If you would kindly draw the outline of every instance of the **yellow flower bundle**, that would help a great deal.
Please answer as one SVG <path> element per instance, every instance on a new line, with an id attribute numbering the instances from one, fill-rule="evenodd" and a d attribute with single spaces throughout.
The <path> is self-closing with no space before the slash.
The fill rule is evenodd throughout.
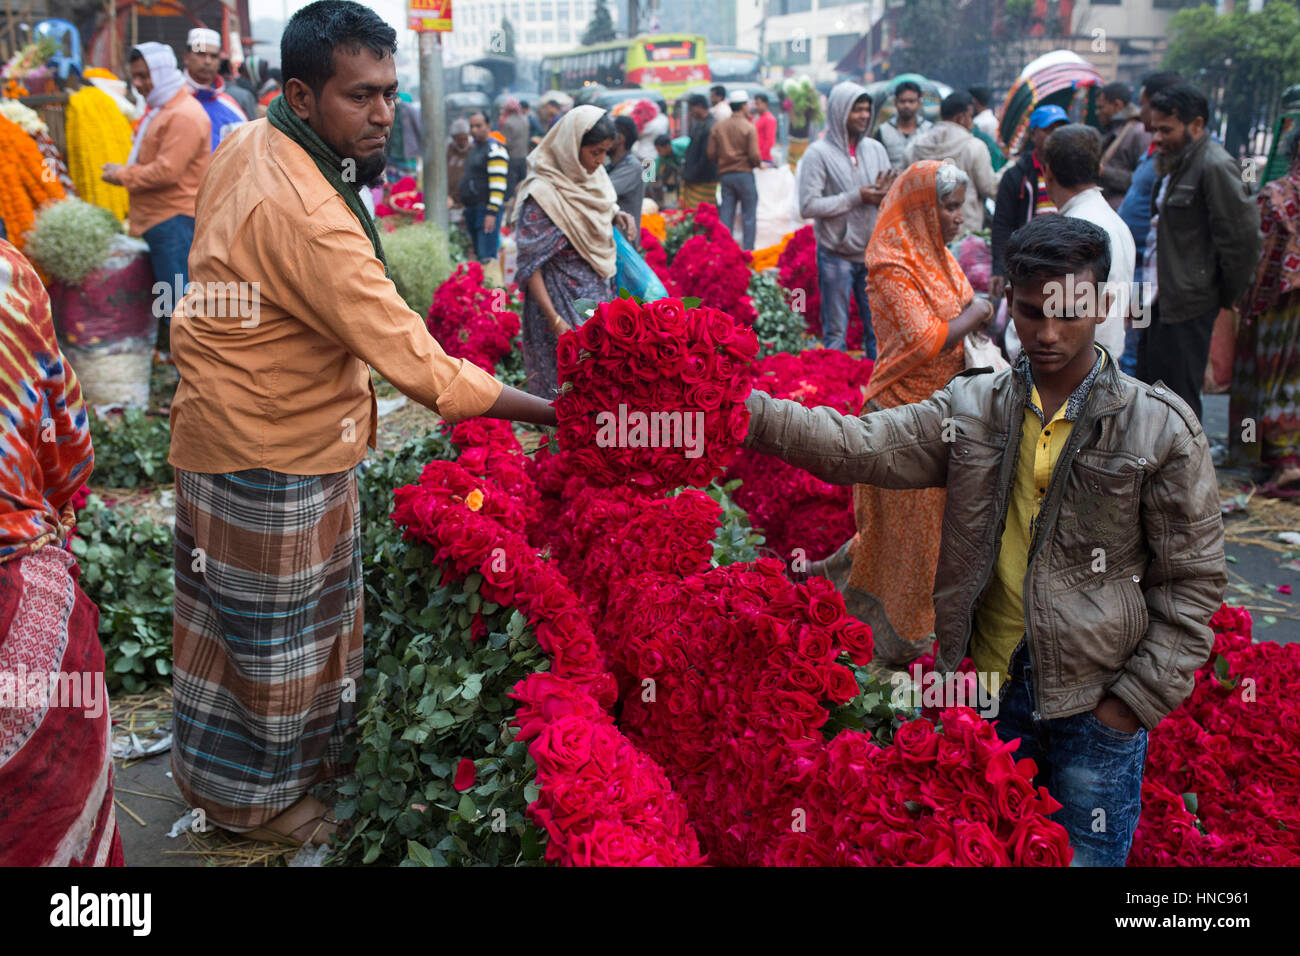
<path id="1" fill-rule="evenodd" d="M 65 192 L 53 170 L 48 169 L 34 140 L 16 124 L 4 117 L 0 117 L 0 215 L 4 220 L 9 241 L 20 250 L 25 246 L 27 233 L 34 223 L 36 210 L 47 202 L 64 198 Z"/>
<path id="2" fill-rule="evenodd" d="M 109 210 L 120 220 L 125 220 L 128 210 L 128 194 L 124 188 L 103 182 L 101 178 L 101 166 L 106 163 L 126 164 L 132 141 L 131 127 L 111 97 L 90 84 L 70 95 L 66 111 L 66 130 L 69 170 L 77 193 L 86 201 Z"/>

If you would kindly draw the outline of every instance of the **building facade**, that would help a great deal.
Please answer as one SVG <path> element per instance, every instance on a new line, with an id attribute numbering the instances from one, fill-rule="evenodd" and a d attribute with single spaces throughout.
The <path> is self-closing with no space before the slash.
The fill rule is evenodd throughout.
<path id="1" fill-rule="evenodd" d="M 513 28 L 515 52 L 521 58 L 538 59 L 547 54 L 561 52 L 581 46 L 581 38 L 593 16 L 596 6 L 595 0 L 455 0 L 452 33 L 443 36 L 451 62 L 474 59 L 488 53 L 504 52 L 500 33 L 503 19 L 508 18 Z M 618 2 L 608 2 L 607 6 L 615 27 L 619 28 L 621 20 Z"/>

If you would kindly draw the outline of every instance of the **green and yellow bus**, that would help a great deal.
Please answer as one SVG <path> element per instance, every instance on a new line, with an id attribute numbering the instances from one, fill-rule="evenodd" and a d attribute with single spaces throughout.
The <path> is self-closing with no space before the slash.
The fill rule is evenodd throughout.
<path id="1" fill-rule="evenodd" d="M 609 88 L 638 87 L 658 92 L 671 103 L 689 88 L 711 78 L 703 35 L 649 35 L 606 42 L 543 58 L 540 79 L 540 92 L 554 89 L 575 95 L 585 87 L 599 84 Z"/>

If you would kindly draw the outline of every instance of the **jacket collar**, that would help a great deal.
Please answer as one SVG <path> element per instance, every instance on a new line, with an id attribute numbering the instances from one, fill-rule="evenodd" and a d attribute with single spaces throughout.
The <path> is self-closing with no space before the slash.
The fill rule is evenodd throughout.
<path id="1" fill-rule="evenodd" d="M 1115 361 L 1101 345 L 1093 345 L 1097 352 L 1097 359 L 1089 373 L 1070 395 L 1066 402 L 1065 419 L 1076 423 L 1091 406 L 1090 417 L 1094 418 L 1114 412 L 1125 405 L 1123 390 L 1117 374 Z M 1031 366 L 1027 354 L 1022 351 L 1015 367 L 1015 373 L 1022 385 L 1025 406 L 1033 409 L 1042 421 L 1045 417 L 1042 411 L 1031 402 L 1034 386 Z M 1088 401 L 1094 390 L 1098 393 L 1093 402 Z"/>

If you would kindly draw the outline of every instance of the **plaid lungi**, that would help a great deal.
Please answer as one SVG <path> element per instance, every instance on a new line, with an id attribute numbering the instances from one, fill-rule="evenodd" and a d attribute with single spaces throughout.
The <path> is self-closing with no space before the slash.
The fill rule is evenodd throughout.
<path id="1" fill-rule="evenodd" d="M 235 831 L 253 830 L 293 803 L 317 783 L 338 775 L 346 736 L 352 728 L 364 661 L 359 502 L 354 470 L 324 475 L 289 475 L 261 469 L 211 475 L 177 470 L 175 511 L 174 718 L 173 776 L 183 796 L 213 823 Z"/>
<path id="2" fill-rule="evenodd" d="M 680 198 L 681 209 L 693 210 L 702 203 L 717 204 L 717 182 L 708 183 L 683 183 Z"/>

